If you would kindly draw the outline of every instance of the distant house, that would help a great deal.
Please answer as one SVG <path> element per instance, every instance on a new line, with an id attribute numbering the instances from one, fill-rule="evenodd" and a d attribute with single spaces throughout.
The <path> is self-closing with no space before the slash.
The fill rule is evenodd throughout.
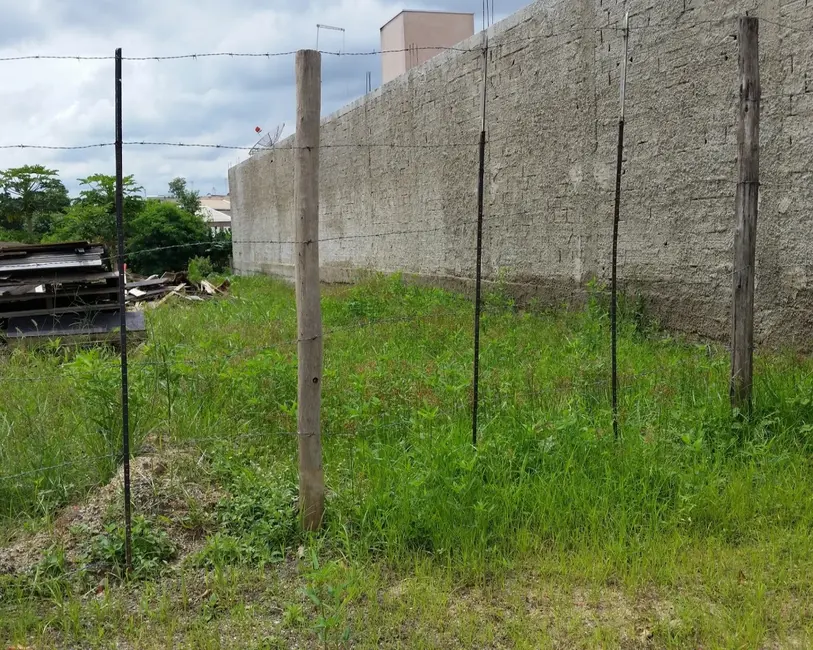
<path id="1" fill-rule="evenodd" d="M 209 195 L 200 199 L 201 207 L 199 213 L 214 231 L 231 231 L 231 218 L 230 197 L 221 195 Z"/>
<path id="2" fill-rule="evenodd" d="M 213 231 L 231 231 L 231 218 L 230 197 L 227 195 L 208 195 L 200 198 L 201 207 L 198 213 L 209 225 Z M 177 203 L 176 198 L 164 196 L 158 196 L 158 200 L 165 202 Z"/>
<path id="3" fill-rule="evenodd" d="M 201 204 L 202 206 L 210 208 L 230 216 L 231 211 L 230 204 L 230 197 L 227 195 L 208 195 L 200 198 Z"/>

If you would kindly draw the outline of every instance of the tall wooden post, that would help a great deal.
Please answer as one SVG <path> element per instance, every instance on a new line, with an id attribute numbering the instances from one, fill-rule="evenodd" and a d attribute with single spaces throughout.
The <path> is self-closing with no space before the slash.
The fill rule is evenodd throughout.
<path id="1" fill-rule="evenodd" d="M 321 110 L 321 54 L 314 50 L 301 50 L 296 53 L 296 94 L 297 102 L 294 168 L 296 250 L 295 278 L 298 334 L 298 439 L 299 461 L 299 505 L 304 529 L 310 531 L 317 530 L 322 523 L 325 495 L 322 456 L 320 412 L 323 350 L 320 298 L 318 241 L 320 116 Z"/>
<path id="2" fill-rule="evenodd" d="M 732 357 L 730 395 L 732 407 L 748 413 L 751 407 L 753 367 L 753 326 L 756 240 L 759 190 L 759 128 L 761 91 L 759 74 L 758 19 L 754 17 L 739 17 L 739 68 L 740 90 L 738 129 L 738 181 L 736 197 L 736 225 L 734 247 L 732 336 Z"/>

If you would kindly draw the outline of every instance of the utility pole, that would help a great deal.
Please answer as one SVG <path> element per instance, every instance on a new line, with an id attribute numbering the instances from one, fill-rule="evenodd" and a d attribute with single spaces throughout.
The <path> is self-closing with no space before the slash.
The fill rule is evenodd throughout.
<path id="1" fill-rule="evenodd" d="M 736 199 L 736 223 L 734 247 L 732 335 L 732 357 L 730 391 L 731 407 L 749 413 L 752 401 L 753 361 L 753 329 L 755 274 L 755 259 L 759 188 L 759 129 L 761 90 L 759 74 L 759 55 L 758 46 L 759 24 L 757 17 L 739 17 L 739 77 L 740 81 L 738 127 L 738 181 Z"/>
<path id="2" fill-rule="evenodd" d="M 299 461 L 299 504 L 303 527 L 308 531 L 319 530 L 323 517 L 325 493 L 322 460 L 321 429 L 320 417 L 323 349 L 319 280 L 319 154 L 321 99 L 321 54 L 314 50 L 301 50 L 296 53 L 296 80 L 297 118 L 295 142 L 294 171 L 296 249 L 295 277 L 298 336 L 298 439 Z"/>

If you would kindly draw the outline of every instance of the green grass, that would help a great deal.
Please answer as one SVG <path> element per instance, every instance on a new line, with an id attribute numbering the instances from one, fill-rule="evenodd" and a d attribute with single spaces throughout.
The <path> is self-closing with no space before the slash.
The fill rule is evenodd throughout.
<path id="1" fill-rule="evenodd" d="M 287 647 L 291 641 L 342 645 L 345 633 L 356 647 L 755 647 L 811 644 L 813 477 L 813 362 L 788 352 L 757 354 L 754 410 L 749 418 L 731 416 L 728 405 L 728 357 L 723 348 L 676 339 L 648 326 L 638 303 L 623 305 L 619 344 L 621 441 L 612 436 L 609 391 L 609 326 L 605 307 L 595 300 L 581 311 L 517 311 L 499 291 L 488 296 L 482 323 L 481 425 L 478 448 L 471 446 L 471 303 L 456 294 L 404 285 L 397 277 L 372 279 L 354 287 L 326 289 L 322 307 L 326 334 L 323 394 L 324 457 L 328 497 L 324 533 L 312 538 L 300 534 L 292 505 L 296 486 L 296 378 L 295 310 L 291 288 L 262 278 L 238 279 L 231 299 L 169 306 L 149 313 L 149 342 L 131 356 L 131 404 L 134 445 L 201 450 L 205 462 L 187 476 L 192 483 L 203 473 L 226 492 L 214 512 L 198 514 L 209 537 L 181 565 L 132 584 L 108 586 L 101 599 L 83 599 L 90 577 L 46 577 L 47 595 L 28 578 L 9 580 L 0 598 L 0 639 L 104 646 L 119 638 L 139 647 Z M 120 433 L 116 355 L 54 347 L 45 352 L 17 351 L 0 362 L 0 528 L 8 538 L 47 525 L 61 507 L 111 479 Z M 186 581 L 208 596 L 183 602 Z M 9 476 L 53 465 L 54 469 L 5 480 Z"/>

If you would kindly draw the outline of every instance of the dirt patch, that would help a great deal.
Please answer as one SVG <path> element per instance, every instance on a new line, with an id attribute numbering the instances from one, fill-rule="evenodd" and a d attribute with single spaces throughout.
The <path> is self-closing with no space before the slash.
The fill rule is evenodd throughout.
<path id="1" fill-rule="evenodd" d="M 223 494 L 210 479 L 206 461 L 187 450 L 167 449 L 159 451 L 148 445 L 145 453 L 131 461 L 131 475 L 132 514 L 160 519 L 162 526 L 170 536 L 181 559 L 198 548 L 207 531 L 214 507 Z M 23 538 L 0 550 L 0 574 L 22 574 L 30 571 L 41 562 L 52 548 L 62 548 L 68 565 L 78 566 L 83 562 L 88 543 L 105 530 L 105 525 L 123 518 L 123 466 L 117 472 L 110 482 L 90 493 L 84 502 L 63 508 L 50 527 L 33 535 Z"/>

